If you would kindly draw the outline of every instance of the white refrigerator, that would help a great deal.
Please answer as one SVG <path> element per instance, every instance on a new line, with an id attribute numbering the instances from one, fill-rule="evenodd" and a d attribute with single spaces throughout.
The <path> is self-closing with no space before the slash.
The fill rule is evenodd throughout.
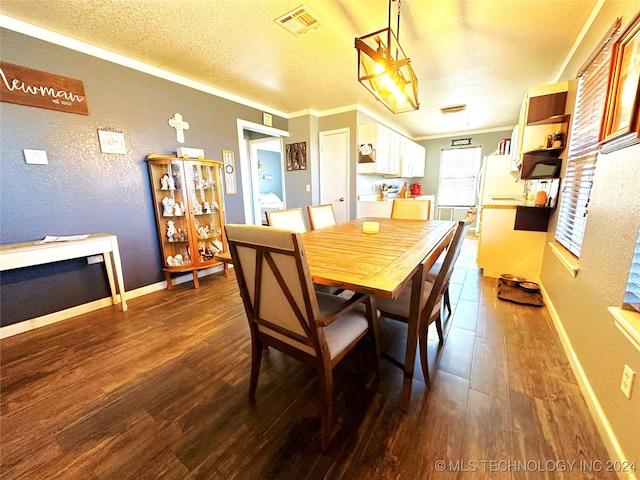
<path id="1" fill-rule="evenodd" d="M 478 191 L 479 205 L 494 204 L 503 204 L 514 203 L 525 198 L 524 193 L 525 186 L 523 181 L 518 179 L 518 172 L 511 172 L 511 155 L 491 155 L 485 157 L 479 174 Z"/>

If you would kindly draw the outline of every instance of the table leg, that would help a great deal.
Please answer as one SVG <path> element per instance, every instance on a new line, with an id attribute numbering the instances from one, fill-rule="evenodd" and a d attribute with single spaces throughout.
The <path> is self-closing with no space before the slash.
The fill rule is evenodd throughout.
<path id="1" fill-rule="evenodd" d="M 117 284 L 122 304 L 122 311 L 126 311 L 128 307 L 126 303 L 125 292 L 121 262 L 117 240 L 114 236 L 112 243 L 113 262 L 115 270 Z"/>
<path id="2" fill-rule="evenodd" d="M 403 411 L 407 412 L 409 408 L 415 360 L 416 356 L 418 337 L 418 329 L 420 317 L 420 303 L 424 281 L 424 269 L 420 265 L 412 278 L 411 287 L 411 295 L 407 336 L 406 353 L 404 367 L 404 375 L 401 399 L 401 407 Z"/>
<path id="3" fill-rule="evenodd" d="M 108 252 L 103 252 L 104 261 L 107 272 L 111 295 L 112 297 L 112 302 L 114 305 L 118 303 L 117 298 L 117 292 L 115 283 L 114 279 L 114 275 L 112 263 L 112 258 L 110 252 L 106 251 Z"/>

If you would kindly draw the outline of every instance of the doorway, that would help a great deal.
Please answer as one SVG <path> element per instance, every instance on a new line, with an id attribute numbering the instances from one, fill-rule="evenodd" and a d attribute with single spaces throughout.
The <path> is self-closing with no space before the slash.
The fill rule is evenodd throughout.
<path id="1" fill-rule="evenodd" d="M 281 140 L 276 137 L 269 137 L 249 141 L 250 160 L 252 171 L 252 182 L 254 194 L 254 217 L 256 224 L 267 225 L 266 212 L 270 210 L 279 210 L 284 209 L 285 203 L 284 174 Z"/>
<path id="2" fill-rule="evenodd" d="M 239 119 L 237 123 L 238 140 L 241 171 L 241 182 L 243 194 L 243 203 L 245 220 L 245 224 L 255 224 L 260 225 L 262 221 L 262 213 L 260 201 L 260 175 L 258 165 L 257 147 L 255 156 L 252 151 L 254 143 L 258 146 L 262 140 L 265 146 L 268 142 L 273 142 L 271 148 L 280 152 L 280 160 L 282 180 L 284 174 L 282 150 L 283 138 L 289 136 L 289 132 Z M 284 186 L 284 181 L 282 181 L 282 201 L 284 205 L 286 193 Z"/>

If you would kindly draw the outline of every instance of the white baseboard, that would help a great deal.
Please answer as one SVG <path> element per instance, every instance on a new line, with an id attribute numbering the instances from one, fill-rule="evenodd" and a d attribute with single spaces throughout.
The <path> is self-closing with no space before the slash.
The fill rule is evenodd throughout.
<path id="1" fill-rule="evenodd" d="M 9 337 L 55 323 L 86 313 L 110 306 L 121 308 L 117 305 L 113 305 L 111 296 L 95 301 L 76 306 L 39 317 L 2 327 L 0 327 L 0 340 Z M 137 289 L 125 292 L 127 300 L 139 297 L 160 290 L 166 289 L 167 285 L 166 281 L 162 281 L 154 284 L 144 286 Z M 224 266 L 219 265 L 198 271 L 198 276 L 201 277 L 222 271 Z M 173 284 L 175 285 L 194 280 L 192 274 L 188 273 L 174 278 Z M 120 295 L 116 295 L 119 303 L 121 301 Z"/>
<path id="2" fill-rule="evenodd" d="M 539 282 L 542 289 L 547 307 L 553 322 L 578 383 L 594 421 L 609 455 L 612 461 L 624 463 L 628 461 L 619 443 L 611 425 L 595 393 L 592 388 L 578 357 L 573 348 L 570 340 L 559 316 L 545 289 L 543 284 Z M 618 472 L 618 477 L 622 480 L 637 480 L 636 476 L 634 472 Z"/>

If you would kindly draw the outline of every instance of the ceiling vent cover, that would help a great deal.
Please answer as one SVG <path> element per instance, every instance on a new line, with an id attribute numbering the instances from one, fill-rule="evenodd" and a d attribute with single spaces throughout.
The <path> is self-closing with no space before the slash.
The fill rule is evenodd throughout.
<path id="1" fill-rule="evenodd" d="M 304 5 L 301 5 L 288 13 L 275 20 L 274 21 L 291 33 L 298 36 L 315 29 L 319 27 L 322 23 L 318 16 L 313 13 L 309 8 Z"/>

